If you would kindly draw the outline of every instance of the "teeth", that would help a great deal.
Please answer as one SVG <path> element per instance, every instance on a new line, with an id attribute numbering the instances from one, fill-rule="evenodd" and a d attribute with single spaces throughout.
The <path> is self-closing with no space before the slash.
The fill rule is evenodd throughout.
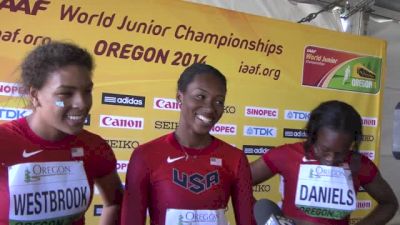
<path id="1" fill-rule="evenodd" d="M 204 122 L 209 123 L 213 122 L 211 121 L 213 120 L 202 115 L 198 115 L 197 118 L 198 118 Z"/>
<path id="2" fill-rule="evenodd" d="M 82 120 L 83 118 L 83 116 L 68 116 L 68 119 L 73 120 Z"/>

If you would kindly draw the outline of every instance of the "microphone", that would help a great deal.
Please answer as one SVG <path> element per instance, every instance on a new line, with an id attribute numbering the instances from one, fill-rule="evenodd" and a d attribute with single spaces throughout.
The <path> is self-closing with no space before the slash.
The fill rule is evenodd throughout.
<path id="1" fill-rule="evenodd" d="M 281 210 L 278 205 L 274 202 L 270 200 L 266 199 L 260 199 L 255 203 L 254 208 L 254 213 L 257 225 L 295 225 L 294 221 L 290 219 L 284 217 Z"/>

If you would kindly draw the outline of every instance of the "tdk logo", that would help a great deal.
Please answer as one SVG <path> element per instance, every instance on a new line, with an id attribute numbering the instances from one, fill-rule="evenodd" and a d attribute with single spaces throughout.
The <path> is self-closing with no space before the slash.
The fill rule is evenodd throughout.
<path id="1" fill-rule="evenodd" d="M 263 137 L 276 137 L 277 135 L 277 128 L 273 127 L 267 127 L 249 126 L 244 126 L 244 136 L 248 136 Z"/>
<path id="2" fill-rule="evenodd" d="M 135 107 L 145 107 L 145 97 L 141 96 L 122 95 L 118 94 L 106 93 L 102 93 L 102 104 L 119 105 Z"/>
<path id="3" fill-rule="evenodd" d="M 180 104 L 175 100 L 177 99 L 165 98 L 154 98 L 154 102 L 153 107 L 154 109 L 165 110 L 180 111 Z"/>
<path id="4" fill-rule="evenodd" d="M 245 109 L 245 116 L 248 117 L 252 117 L 270 119 L 277 119 L 278 117 L 278 110 L 276 109 L 265 108 L 249 106 L 246 106 Z"/>
<path id="5" fill-rule="evenodd" d="M 4 120 L 8 121 L 17 119 L 28 116 L 29 115 L 32 113 L 32 110 L 26 109 L 14 108 L 10 108 L 0 107 L 0 120 Z"/>
<path id="6" fill-rule="evenodd" d="M 23 96 L 24 94 L 24 89 L 22 85 L 17 83 L 12 83 L 0 82 L 0 95 L 5 96 Z"/>
<path id="7" fill-rule="evenodd" d="M 262 155 L 270 150 L 274 146 L 265 146 L 247 145 L 243 145 L 243 151 L 245 154 L 246 155 Z"/>
<path id="8" fill-rule="evenodd" d="M 29 15 L 36 15 L 40 9 L 41 11 L 47 10 L 47 5 L 49 5 L 51 1 L 45 0 L 34 0 L 36 1 L 28 0 L 1 0 L 0 3 L 0 10 L 7 9 L 9 9 L 10 12 L 14 12 L 21 11 L 26 14 Z"/>
<path id="9" fill-rule="evenodd" d="M 288 138 L 305 138 L 303 139 L 307 138 L 306 130 L 298 129 L 296 129 L 284 128 L 283 133 L 283 137 Z"/>
<path id="10" fill-rule="evenodd" d="M 377 127 L 377 118 L 373 117 L 362 117 L 362 125 L 364 126 L 373 127 Z"/>
<path id="11" fill-rule="evenodd" d="M 375 153 L 374 151 L 366 150 L 360 150 L 360 154 L 361 154 L 367 157 L 372 161 L 375 159 Z"/>
<path id="12" fill-rule="evenodd" d="M 100 127 L 116 128 L 129 129 L 143 129 L 144 127 L 144 119 L 142 118 L 131 117 L 127 117 L 108 115 L 100 115 Z"/>
<path id="13" fill-rule="evenodd" d="M 221 135 L 236 135 L 236 125 L 228 124 L 215 124 L 213 128 L 210 130 L 210 134 Z"/>
<path id="14" fill-rule="evenodd" d="M 118 160 L 116 166 L 117 172 L 120 173 L 125 173 L 127 172 L 128 162 L 130 161 L 124 160 Z"/>
<path id="15" fill-rule="evenodd" d="M 289 110 L 285 110 L 285 120 L 294 120 L 307 121 L 309 119 L 310 113 L 305 111 L 299 111 Z"/>

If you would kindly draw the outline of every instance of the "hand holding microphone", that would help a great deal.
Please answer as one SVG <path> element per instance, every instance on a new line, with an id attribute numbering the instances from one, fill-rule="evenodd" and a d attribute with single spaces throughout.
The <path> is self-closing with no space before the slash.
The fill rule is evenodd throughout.
<path id="1" fill-rule="evenodd" d="M 274 202 L 270 200 L 266 199 L 260 199 L 255 203 L 254 208 L 254 213 L 257 225 L 295 225 L 294 221 L 290 219 L 284 217 L 281 210 L 278 205 Z"/>

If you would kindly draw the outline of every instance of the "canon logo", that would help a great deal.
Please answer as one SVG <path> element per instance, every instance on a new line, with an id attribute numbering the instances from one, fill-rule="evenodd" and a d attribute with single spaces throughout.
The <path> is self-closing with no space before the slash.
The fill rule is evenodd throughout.
<path id="1" fill-rule="evenodd" d="M 213 128 L 210 130 L 210 134 L 223 135 L 236 135 L 236 125 L 226 124 L 215 124 Z"/>
<path id="2" fill-rule="evenodd" d="M 154 109 L 165 110 L 180 111 L 180 104 L 175 100 L 177 99 L 165 98 L 154 98 L 154 103 L 153 105 Z"/>
<path id="3" fill-rule="evenodd" d="M 278 109 L 263 108 L 259 107 L 250 106 L 246 106 L 245 109 L 245 116 L 248 117 L 252 117 L 270 119 L 277 119 L 278 117 Z"/>
<path id="4" fill-rule="evenodd" d="M 7 96 L 23 96 L 24 94 L 24 89 L 22 85 L 17 83 L 12 83 L 0 82 L 0 95 Z"/>
<path id="5" fill-rule="evenodd" d="M 107 115 L 100 115 L 100 127 L 116 128 L 129 129 L 143 129 L 144 127 L 144 119 L 142 118 L 128 117 L 117 116 Z"/>
<path id="6" fill-rule="evenodd" d="M 118 105 L 134 107 L 145 107 L 145 97 L 141 96 L 124 95 L 108 93 L 102 93 L 102 104 Z"/>
<path id="7" fill-rule="evenodd" d="M 372 127 L 376 127 L 378 122 L 377 123 L 377 118 L 365 117 L 363 117 L 362 120 L 362 125 L 365 126 Z"/>

